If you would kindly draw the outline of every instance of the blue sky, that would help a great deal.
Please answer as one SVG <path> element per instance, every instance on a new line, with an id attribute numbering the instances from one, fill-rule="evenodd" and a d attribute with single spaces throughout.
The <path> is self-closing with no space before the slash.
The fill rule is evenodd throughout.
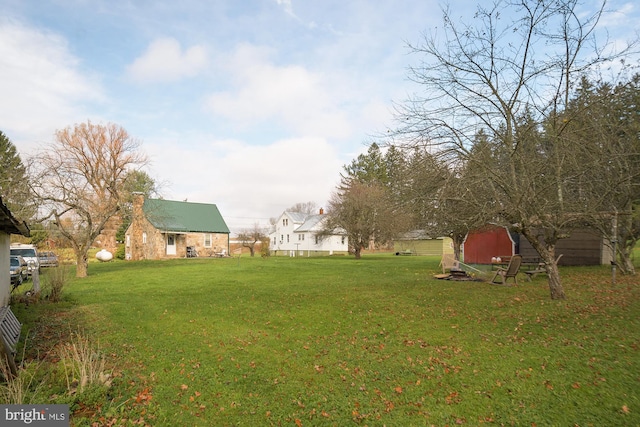
<path id="1" fill-rule="evenodd" d="M 178 0 L 0 0 L 0 129 L 11 139 L 25 159 L 53 140 L 55 130 L 89 120 L 95 123 L 116 122 L 142 143 L 142 149 L 152 160 L 146 171 L 163 186 L 162 194 L 166 199 L 216 203 L 233 231 L 267 221 L 295 203 L 311 201 L 323 207 L 338 181 L 343 166 L 365 150 L 370 137 L 393 125 L 393 105 L 418 89 L 406 80 L 406 68 L 419 59 L 408 53 L 407 42 L 419 42 L 422 33 L 441 24 L 440 2 L 429 0 Z M 640 8 L 633 1 L 611 1 L 608 8 L 619 12 L 610 14 L 602 26 L 615 30 L 614 37 L 631 36 L 640 21 Z M 473 12 L 475 1 L 450 1 L 460 14 Z"/>

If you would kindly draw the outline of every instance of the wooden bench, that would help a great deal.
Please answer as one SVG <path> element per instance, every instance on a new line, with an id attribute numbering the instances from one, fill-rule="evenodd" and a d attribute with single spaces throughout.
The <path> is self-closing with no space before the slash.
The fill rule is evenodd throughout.
<path id="1" fill-rule="evenodd" d="M 16 348 L 20 337 L 22 324 L 20 323 L 11 310 L 9 306 L 0 307 L 0 338 L 2 342 L 4 351 L 12 374 L 17 376 L 17 368 L 15 362 Z"/>
<path id="2" fill-rule="evenodd" d="M 409 256 L 414 255 L 412 251 L 408 249 L 403 251 L 397 252 L 394 254 L 397 256 L 403 255 L 407 255 Z"/>
<path id="3" fill-rule="evenodd" d="M 546 266 L 544 262 L 539 262 L 537 267 L 533 269 L 525 271 L 523 272 L 526 274 L 528 281 L 530 281 L 538 274 L 547 274 L 547 271 Z M 562 257 L 564 255 L 563 254 L 560 254 L 556 259 L 556 266 Z"/>
<path id="4" fill-rule="evenodd" d="M 526 270 L 522 271 L 526 274 L 528 281 L 532 281 L 532 277 L 533 278 L 538 274 L 545 274 L 547 273 L 546 268 L 537 268 L 535 269 L 530 270 Z"/>

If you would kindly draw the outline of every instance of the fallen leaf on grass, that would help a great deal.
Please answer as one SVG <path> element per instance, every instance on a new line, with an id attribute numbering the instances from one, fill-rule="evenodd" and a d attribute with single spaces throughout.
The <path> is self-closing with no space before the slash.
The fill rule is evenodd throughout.
<path id="1" fill-rule="evenodd" d="M 148 402 L 152 400 L 152 395 L 149 388 L 147 387 L 136 396 L 136 403 Z"/>

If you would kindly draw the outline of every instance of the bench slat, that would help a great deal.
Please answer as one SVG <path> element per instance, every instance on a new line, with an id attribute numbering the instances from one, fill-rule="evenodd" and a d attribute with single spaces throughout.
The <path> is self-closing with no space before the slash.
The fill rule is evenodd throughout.
<path id="1" fill-rule="evenodd" d="M 16 347 L 20 337 L 21 329 L 22 325 L 14 315 L 9 306 L 0 307 L 0 334 L 4 343 L 11 351 L 14 356 L 17 348 Z"/>

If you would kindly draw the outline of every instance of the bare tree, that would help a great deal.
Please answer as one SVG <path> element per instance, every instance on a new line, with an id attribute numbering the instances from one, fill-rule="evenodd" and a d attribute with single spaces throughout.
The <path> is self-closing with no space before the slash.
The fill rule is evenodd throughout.
<path id="1" fill-rule="evenodd" d="M 77 266 L 76 277 L 86 277 L 88 264 L 88 252 L 95 239 L 102 231 L 107 221 L 120 209 L 123 199 L 121 191 L 131 168 L 143 165 L 146 161 L 145 156 L 139 151 L 140 143 L 130 137 L 126 130 L 115 124 L 97 125 L 89 121 L 57 131 L 55 141 L 30 162 L 34 175 L 33 189 L 40 203 L 41 219 L 53 219 L 59 231 L 70 243 L 76 256 Z"/>
<path id="2" fill-rule="evenodd" d="M 325 235 L 334 234 L 336 230 L 345 230 L 349 243 L 356 259 L 360 259 L 362 250 L 368 248 L 371 244 L 380 245 L 387 243 L 396 236 L 403 220 L 402 216 L 397 215 L 389 201 L 388 192 L 380 183 L 364 183 L 357 181 L 352 181 L 348 188 L 335 192 L 331 197 L 326 220 L 323 225 L 324 231 L 320 234 Z"/>
<path id="3" fill-rule="evenodd" d="M 302 213 L 308 215 L 317 214 L 319 209 L 317 204 L 311 200 L 307 202 L 300 202 L 295 204 L 286 210 L 290 212 L 295 212 Z"/>
<path id="4" fill-rule="evenodd" d="M 466 168 L 474 170 L 477 180 L 472 187 L 483 188 L 493 204 L 477 204 L 476 209 L 491 209 L 490 213 L 527 239 L 547 265 L 551 299 L 564 299 L 565 295 L 556 263 L 555 247 L 558 240 L 568 235 L 572 228 L 580 225 L 580 204 L 570 187 L 576 182 L 576 173 L 590 167 L 595 160 L 593 156 L 584 157 L 580 169 L 576 169 L 579 156 L 588 152 L 565 135 L 566 124 L 560 114 L 567 106 L 573 86 L 580 76 L 626 52 L 605 54 L 602 46 L 597 46 L 595 38 L 598 23 L 604 12 L 604 1 L 594 13 L 584 14 L 580 0 L 541 1 L 523 0 L 499 0 L 489 4 L 483 2 L 470 23 L 457 22 L 450 10 L 444 10 L 444 31 L 426 34 L 422 43 L 411 48 L 424 59 L 421 64 L 411 69 L 410 76 L 422 89 L 421 95 L 409 100 L 398 108 L 401 125 L 394 136 L 408 146 L 424 144 L 442 161 L 449 163 L 466 162 Z M 478 155 L 471 156 L 475 136 L 482 130 L 489 137 L 489 150 Z"/>
<path id="5" fill-rule="evenodd" d="M 403 187 L 400 199 L 405 201 L 405 210 L 411 213 L 415 227 L 424 230 L 431 236 L 448 236 L 453 240 L 455 258 L 460 260 L 461 247 L 468 232 L 484 225 L 491 219 L 491 206 L 478 209 L 481 204 L 491 205 L 492 201 L 482 186 L 475 187 L 471 185 L 476 170 L 468 167 L 469 162 L 460 162 L 452 165 L 441 161 L 424 147 L 415 147 L 408 157 L 408 166 L 402 181 L 406 183 Z M 478 142 L 474 150 L 479 152 L 483 150 L 483 144 Z M 477 139 L 484 140 L 484 136 L 480 134 Z"/>
<path id="6" fill-rule="evenodd" d="M 259 242 L 263 242 L 269 239 L 267 235 L 264 228 L 257 223 L 255 223 L 253 228 L 241 230 L 237 237 L 240 242 L 242 246 L 248 248 L 250 251 L 250 256 L 255 257 L 255 245 Z"/>

